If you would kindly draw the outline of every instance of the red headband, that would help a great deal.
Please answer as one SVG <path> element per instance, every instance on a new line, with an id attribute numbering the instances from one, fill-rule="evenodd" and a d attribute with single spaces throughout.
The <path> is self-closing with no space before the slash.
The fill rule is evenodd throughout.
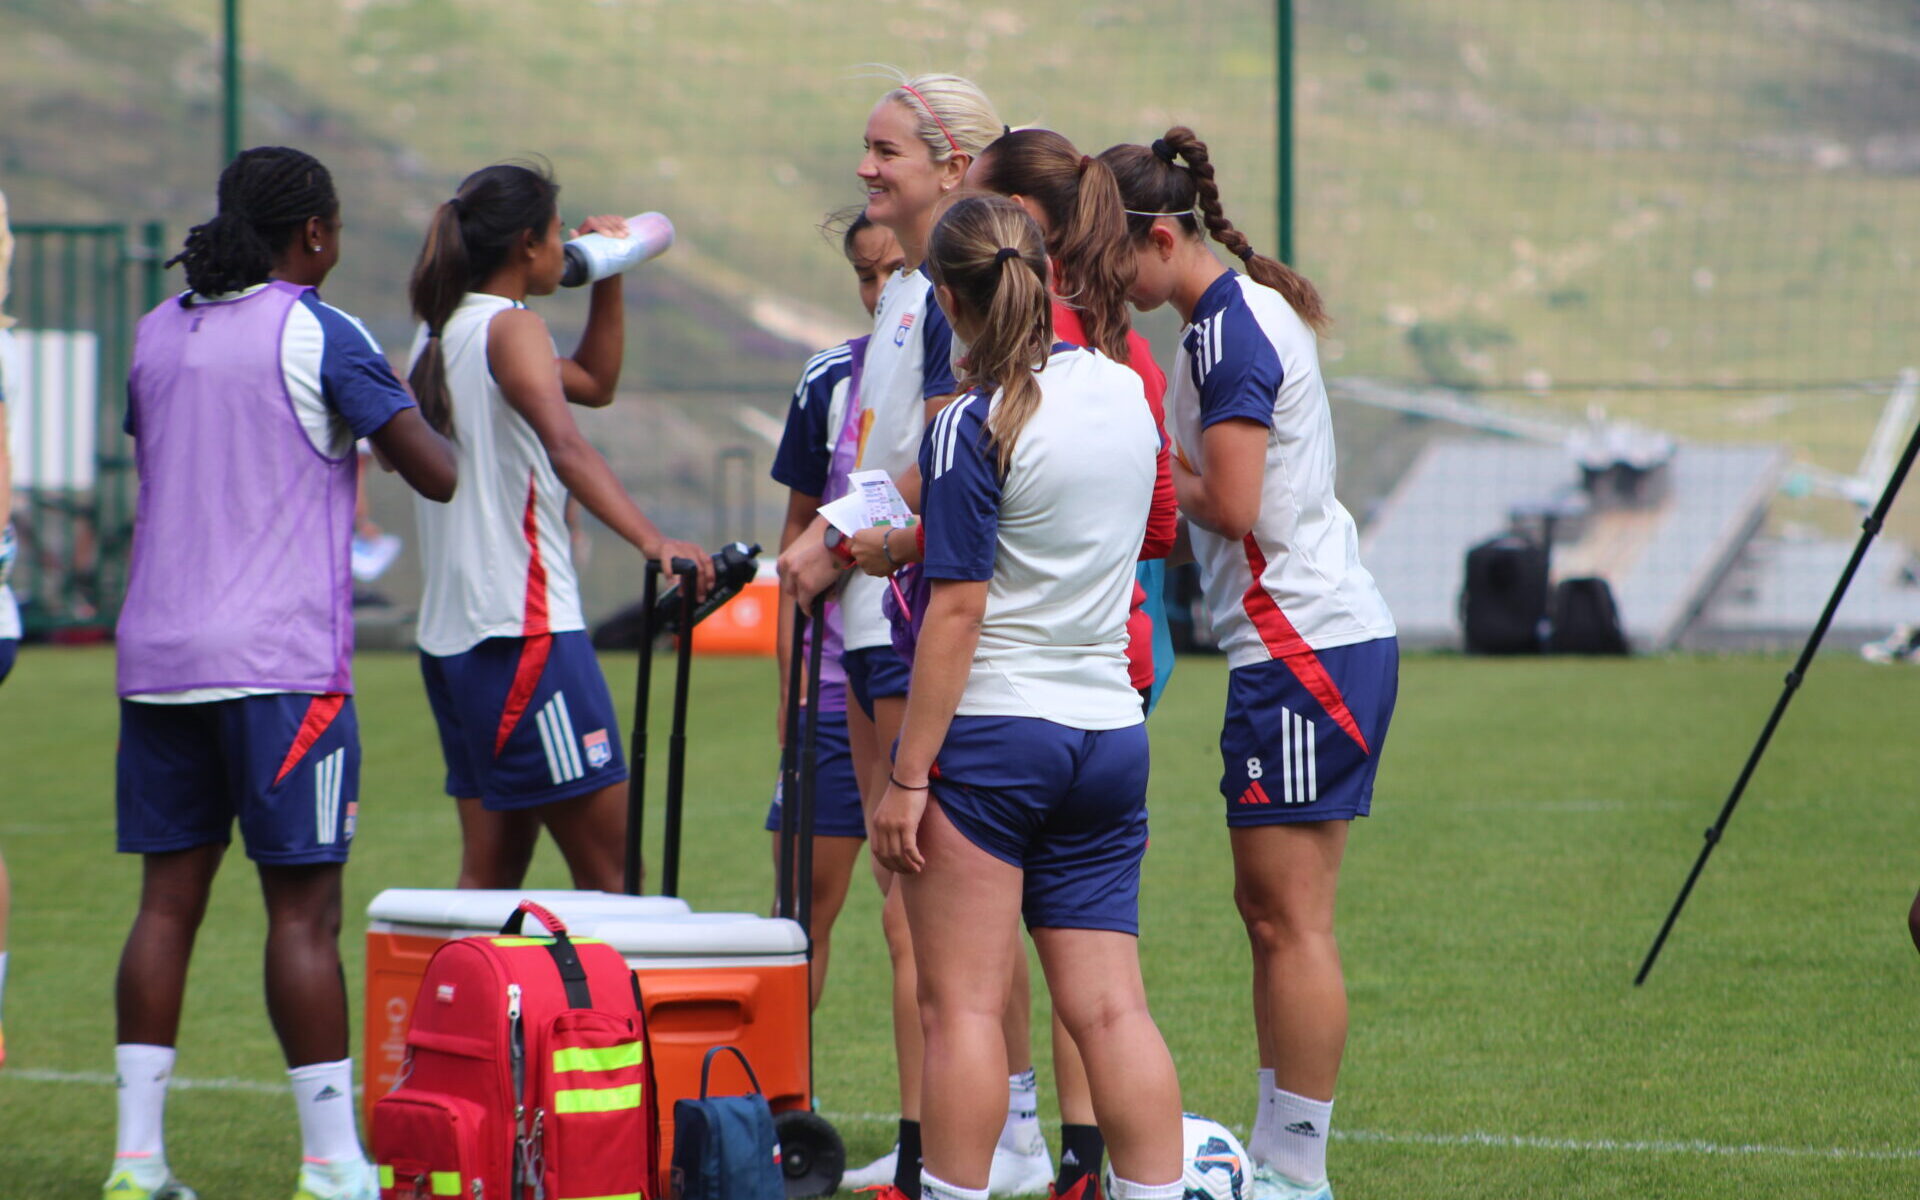
<path id="1" fill-rule="evenodd" d="M 916 98 L 935 121 L 942 133 L 947 139 L 954 154 L 963 153 L 947 127 L 932 107 L 918 91 L 910 84 L 903 82 L 899 85 Z"/>

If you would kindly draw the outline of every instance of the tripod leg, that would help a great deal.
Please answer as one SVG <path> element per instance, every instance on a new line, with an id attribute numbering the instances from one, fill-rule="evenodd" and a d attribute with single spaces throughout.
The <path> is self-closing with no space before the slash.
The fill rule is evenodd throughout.
<path id="1" fill-rule="evenodd" d="M 653 618 L 658 578 L 658 563 L 648 561 L 644 577 L 634 719 L 629 741 L 631 762 L 625 842 L 623 890 L 629 895 L 637 895 L 640 887 L 641 859 L 647 755 L 647 730 L 651 672 L 655 632 Z"/>
<path id="2" fill-rule="evenodd" d="M 804 698 L 809 706 L 813 700 L 812 693 L 804 689 L 802 639 L 808 632 L 804 610 L 794 606 L 793 636 L 787 675 L 787 700 L 781 761 L 781 807 L 777 846 L 775 916 L 793 918 L 798 910 L 794 887 L 799 795 L 798 768 Z"/>
<path id="3" fill-rule="evenodd" d="M 1787 708 L 1800 685 L 1870 545 L 1883 526 L 1885 518 L 1920 450 L 1920 426 L 1916 426 L 1873 511 L 1862 521 L 1862 533 L 1853 552 L 1796 663 L 1785 679 L 1785 686 L 1713 825 L 1706 830 L 1702 849 L 1633 981 L 1637 987 L 1645 982 L 1710 855 L 1723 836 L 1726 827 Z"/>

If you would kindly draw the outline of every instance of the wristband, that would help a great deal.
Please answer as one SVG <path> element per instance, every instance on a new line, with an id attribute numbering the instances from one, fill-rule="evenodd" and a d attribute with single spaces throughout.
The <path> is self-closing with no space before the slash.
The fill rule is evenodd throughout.
<path id="1" fill-rule="evenodd" d="M 890 528 L 882 534 L 882 545 L 883 555 L 889 566 L 896 570 L 905 565 L 896 560 L 890 550 L 890 535 L 894 530 Z"/>
<path id="2" fill-rule="evenodd" d="M 889 773 L 889 783 L 894 787 L 904 790 L 913 791 L 930 790 L 930 784 L 926 785 L 915 786 L 907 785 L 900 781 Z"/>

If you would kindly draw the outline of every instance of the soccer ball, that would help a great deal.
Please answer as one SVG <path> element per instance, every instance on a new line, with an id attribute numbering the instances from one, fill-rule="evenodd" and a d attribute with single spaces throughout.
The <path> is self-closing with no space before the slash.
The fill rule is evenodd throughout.
<path id="1" fill-rule="evenodd" d="M 1226 1127 L 1203 1116 L 1183 1113 L 1183 1200 L 1247 1200 L 1251 1195 L 1251 1162 L 1239 1139 Z M 1113 1195 L 1112 1172 L 1110 1164 L 1106 1173 L 1105 1194 Z"/>
<path id="2" fill-rule="evenodd" d="M 1246 1200 L 1251 1190 L 1251 1163 L 1246 1151 L 1235 1135 L 1224 1126 L 1203 1116 L 1189 1113 L 1183 1115 L 1184 1162 L 1183 1179 L 1185 1200 Z"/>

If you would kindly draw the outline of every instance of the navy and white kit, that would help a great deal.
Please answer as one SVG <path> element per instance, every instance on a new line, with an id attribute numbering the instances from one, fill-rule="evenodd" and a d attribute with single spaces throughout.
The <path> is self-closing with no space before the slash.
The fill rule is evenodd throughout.
<path id="1" fill-rule="evenodd" d="M 1160 437 L 1136 373 L 1092 351 L 1061 343 L 1037 376 L 1044 398 L 1019 435 L 1006 472 L 985 425 L 999 394 L 969 393 L 945 409 L 929 427 L 920 453 L 926 532 L 924 570 L 931 580 L 989 581 L 988 600 L 969 677 L 929 784 L 944 813 L 971 843 L 1024 871 L 1023 913 L 1029 926 L 1137 932 L 1139 870 L 1147 839 L 1146 792 L 1150 756 L 1140 699 L 1129 678 L 1127 626 L 1136 560 L 1151 504 Z"/>
<path id="2" fill-rule="evenodd" d="M 180 675 L 182 687 L 123 686 L 117 770 L 118 849 L 127 853 L 159 853 L 228 842 L 237 819 L 250 859 L 271 865 L 344 862 L 357 824 L 360 754 L 353 698 L 344 690 L 299 691 L 247 682 L 247 672 L 198 672 L 193 653 L 168 653 L 164 671 L 129 663 L 130 656 L 153 653 L 122 637 L 122 679 Z M 229 295 L 198 298 L 182 313 L 170 299 L 144 322 L 136 350 L 126 427 L 147 452 L 169 463 L 189 461 L 198 451 L 182 444 L 215 409 L 209 398 L 222 397 L 246 428 L 230 427 L 222 434 L 238 452 L 258 455 L 259 446 L 296 440 L 323 470 L 343 477 L 339 527 L 311 533 L 331 541 L 283 548 L 337 566 L 327 583 L 345 593 L 356 439 L 374 433 L 412 403 L 377 344 L 360 323 L 305 289 L 286 303 L 276 351 L 258 346 L 248 312 L 274 302 L 287 285 L 263 284 Z M 173 585 L 221 568 L 199 562 L 209 537 L 245 536 L 204 528 L 156 529 L 151 536 L 181 539 L 180 557 L 165 566 Z M 313 500 L 302 496 L 247 496 L 255 511 L 286 511 Z M 278 377 L 282 395 L 257 391 L 230 378 L 243 369 Z M 199 439 L 204 471 L 221 470 L 216 436 Z M 247 661 L 270 661 L 281 652 L 257 646 Z M 301 630 L 282 629 L 282 640 L 301 642 Z M 175 341 L 169 325 L 186 321 L 185 334 Z M 283 662 L 254 674 L 279 678 Z M 183 641 L 189 631 L 169 623 L 170 636 Z M 222 335 L 236 321 L 238 344 Z M 343 651 L 325 645 L 322 663 Z M 122 613 L 123 636 L 133 614 Z M 150 485 L 143 459 L 142 488 Z M 282 429 L 288 414 L 296 429 Z"/>
<path id="3" fill-rule="evenodd" d="M 833 463 L 836 449 L 849 420 L 857 363 L 868 339 L 863 337 L 816 354 L 807 364 L 796 387 L 771 472 L 774 480 L 803 496 L 835 499 Z M 848 683 L 842 664 L 839 603 L 830 598 L 825 607 L 827 628 L 822 646 L 821 679 L 816 700 L 818 728 L 815 776 L 815 836 L 865 838 L 864 816 L 851 752 L 847 719 Z M 778 832 L 784 796 L 777 780 L 765 829 Z"/>
<path id="4" fill-rule="evenodd" d="M 1335 457 L 1331 416 L 1312 331 L 1279 293 L 1229 270 L 1205 290 L 1181 336 L 1168 407 L 1169 430 L 1192 471 L 1205 475 L 1204 430 L 1225 420 L 1249 420 L 1269 430 L 1259 515 L 1252 531 L 1236 543 L 1193 525 L 1190 531 L 1212 625 L 1232 672 L 1221 745 L 1224 768 L 1221 786 L 1230 826 L 1346 819 L 1366 815 L 1396 696 L 1398 656 L 1395 623 L 1372 578 L 1359 561 L 1357 525 L 1334 495 Z"/>
<path id="5" fill-rule="evenodd" d="M 493 376 L 486 352 L 491 319 L 520 305 L 499 295 L 468 293 L 440 334 L 444 367 L 452 408 L 460 484 L 449 503 L 420 500 L 415 509 L 426 583 L 417 630 L 422 672 L 446 762 L 448 795 L 480 799 L 489 810 L 521 808 L 574 798 L 627 779 L 613 702 L 587 635 L 564 515 L 566 494 L 534 429 L 507 401 Z M 417 333 L 411 358 L 416 362 L 426 343 L 424 326 Z"/>
<path id="6" fill-rule="evenodd" d="M 894 273 L 880 295 L 856 402 L 861 423 L 858 469 L 884 469 L 896 480 L 915 465 L 926 427 L 925 402 L 957 391 L 951 363 L 952 335 L 947 319 L 935 300 L 933 284 L 924 267 Z M 906 695 L 911 669 L 892 648 L 891 627 L 881 607 L 887 580 L 849 571 L 841 596 L 848 682 L 855 699 L 871 717 L 874 699 Z"/>

